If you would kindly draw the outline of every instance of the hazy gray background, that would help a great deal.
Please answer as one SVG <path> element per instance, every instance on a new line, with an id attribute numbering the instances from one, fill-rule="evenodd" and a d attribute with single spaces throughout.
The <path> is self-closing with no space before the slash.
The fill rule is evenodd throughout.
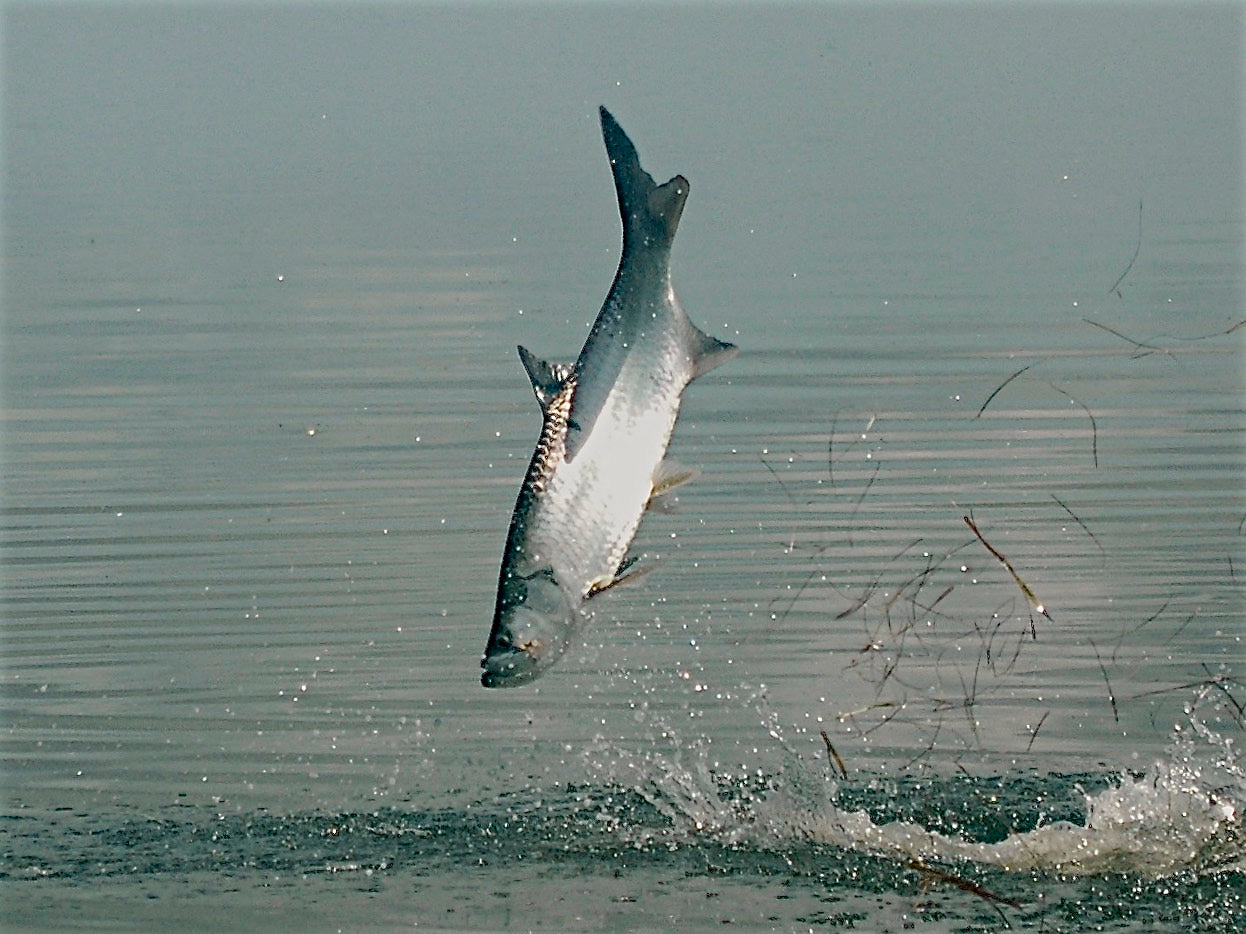
<path id="1" fill-rule="evenodd" d="M 728 6 L 368 6 L 9 5 L 5 4 L 5 225 L 13 244 L 33 232 L 105 237 L 158 247 L 173 271 L 205 237 L 233 243 L 240 273 L 286 262 L 289 250 L 359 246 L 481 250 L 587 241 L 612 250 L 611 192 L 602 189 L 595 107 L 604 102 L 642 139 L 662 140 L 662 166 L 693 169 L 698 211 L 689 212 L 681 249 L 688 265 L 786 287 L 792 273 L 834 275 L 838 291 L 852 291 L 855 253 L 901 231 L 932 244 L 967 239 L 975 249 L 957 261 L 970 264 L 1007 252 L 1019 279 L 1039 277 L 1045 251 L 1085 252 L 1109 237 L 1117 253 L 1133 244 L 1138 200 L 1156 220 L 1239 220 L 1241 196 L 1241 9 L 1231 4 L 1144 6 L 1091 4 Z"/>

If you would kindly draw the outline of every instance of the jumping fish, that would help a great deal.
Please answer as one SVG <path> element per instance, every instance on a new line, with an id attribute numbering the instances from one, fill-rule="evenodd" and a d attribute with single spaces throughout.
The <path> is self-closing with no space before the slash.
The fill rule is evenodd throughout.
<path id="1" fill-rule="evenodd" d="M 641 165 L 634 145 L 604 106 L 599 116 L 619 202 L 623 231 L 622 255 L 613 284 L 575 364 L 548 363 L 519 346 L 519 354 L 543 413 L 542 430 L 517 499 L 502 558 L 493 624 L 482 662 L 482 684 L 487 687 L 516 686 L 536 679 L 564 653 L 572 636 L 591 615 L 590 603 L 596 596 L 644 572 L 627 553 L 645 511 L 655 499 L 694 475 L 663 463 L 683 391 L 692 380 L 732 358 L 738 348 L 701 332 L 685 314 L 671 286 L 669 255 L 690 185 L 681 174 L 658 186 Z"/>

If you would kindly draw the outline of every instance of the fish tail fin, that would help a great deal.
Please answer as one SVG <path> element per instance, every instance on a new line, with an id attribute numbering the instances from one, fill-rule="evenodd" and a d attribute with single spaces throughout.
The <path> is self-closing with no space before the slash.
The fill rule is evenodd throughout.
<path id="1" fill-rule="evenodd" d="M 624 251 L 633 245 L 669 247 L 674 238 L 689 190 L 688 180 L 680 174 L 659 186 L 642 167 L 634 145 L 606 107 L 599 107 L 603 137 L 612 168 L 624 231 Z"/>

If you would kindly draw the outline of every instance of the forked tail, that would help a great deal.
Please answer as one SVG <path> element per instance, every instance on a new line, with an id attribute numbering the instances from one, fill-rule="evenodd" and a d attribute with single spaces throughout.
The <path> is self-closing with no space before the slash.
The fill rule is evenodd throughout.
<path id="1" fill-rule="evenodd" d="M 689 190 L 689 182 L 680 174 L 659 186 L 641 166 L 636 149 L 624 131 L 605 107 L 599 107 L 604 141 L 611 164 L 623 225 L 623 249 L 625 254 L 632 248 L 655 246 L 670 249 Z"/>

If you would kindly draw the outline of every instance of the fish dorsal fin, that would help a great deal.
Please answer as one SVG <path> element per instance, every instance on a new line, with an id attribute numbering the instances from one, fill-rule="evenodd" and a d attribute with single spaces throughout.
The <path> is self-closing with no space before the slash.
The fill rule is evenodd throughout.
<path id="1" fill-rule="evenodd" d="M 573 368 L 570 364 L 550 363 L 537 357 L 520 344 L 517 349 L 523 365 L 530 379 L 534 393 L 543 410 L 547 407 L 550 401 L 562 387 Z"/>
<path id="2" fill-rule="evenodd" d="M 657 246 L 670 249 L 689 190 L 688 180 L 679 174 L 659 187 L 641 165 L 634 145 L 607 109 L 601 106 L 600 113 L 603 135 L 615 183 L 623 226 L 624 252 L 638 246 Z"/>

